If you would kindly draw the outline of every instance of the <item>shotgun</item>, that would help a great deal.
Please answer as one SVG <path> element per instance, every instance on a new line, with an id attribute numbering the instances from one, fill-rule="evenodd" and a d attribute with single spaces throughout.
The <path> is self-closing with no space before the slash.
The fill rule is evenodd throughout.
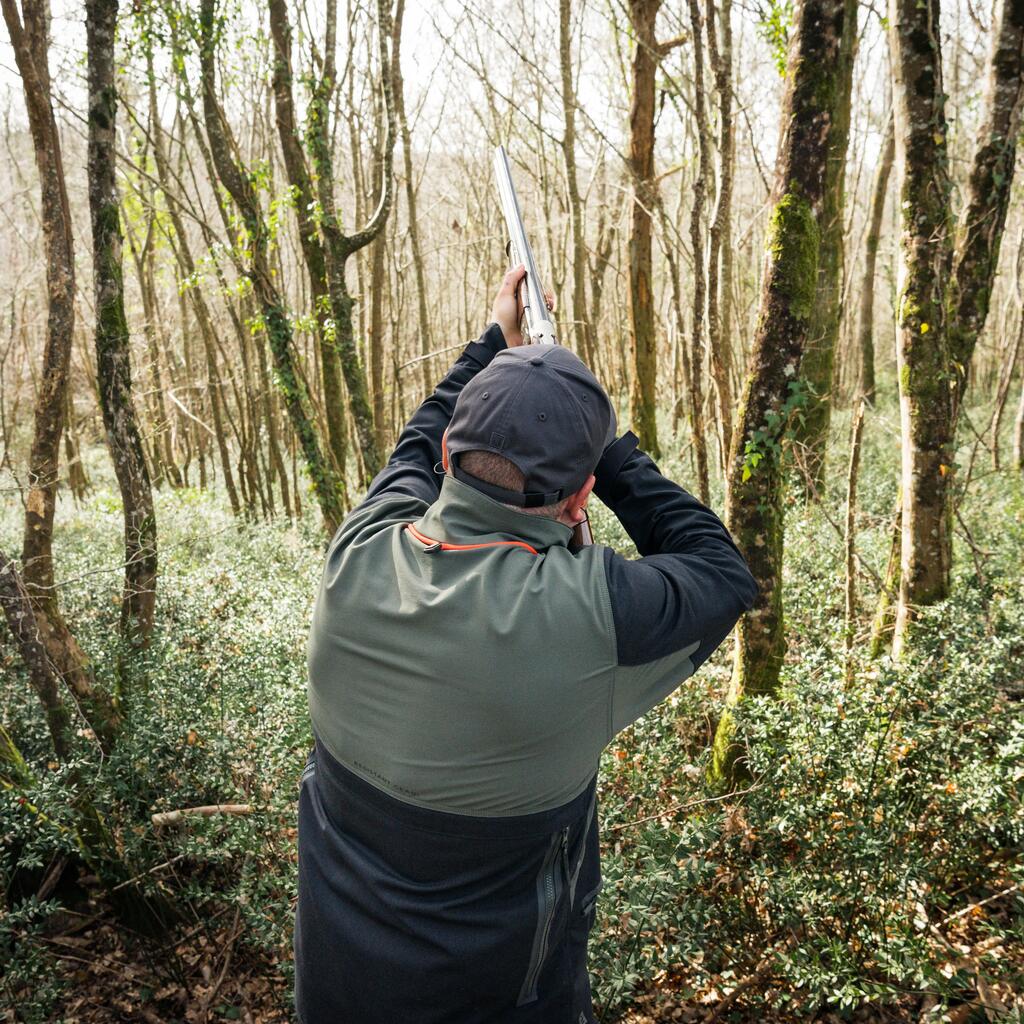
<path id="1" fill-rule="evenodd" d="M 532 344 L 558 344 L 554 325 L 549 317 L 543 289 L 533 252 L 526 235 L 520 207 L 512 180 L 508 155 L 504 147 L 499 145 L 494 152 L 494 167 L 499 197 L 509 238 L 508 253 L 512 266 L 525 265 L 525 280 L 520 286 L 519 298 L 523 305 L 527 336 Z M 593 535 L 587 520 L 574 527 L 571 547 L 576 548 L 593 544 Z"/>

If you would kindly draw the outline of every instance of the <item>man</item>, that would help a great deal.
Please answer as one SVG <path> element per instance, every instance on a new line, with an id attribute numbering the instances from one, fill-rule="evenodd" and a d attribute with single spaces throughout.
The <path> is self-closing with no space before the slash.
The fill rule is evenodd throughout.
<path id="1" fill-rule="evenodd" d="M 299 814 L 299 897 L 295 933 L 296 1005 L 302 1024 L 589 1024 L 593 1019 L 585 955 L 600 883 L 595 781 L 600 752 L 613 737 L 668 694 L 713 652 L 755 597 L 755 584 L 721 521 L 641 454 L 631 433 L 613 442 L 615 419 L 609 398 L 584 364 L 564 347 L 523 345 L 517 299 L 522 267 L 508 273 L 493 305 L 493 324 L 464 353 L 404 429 L 389 463 L 331 542 L 309 638 L 309 700 L 316 744 L 302 779 Z M 569 541 L 593 490 L 617 515 L 643 557 L 630 561 L 597 544 L 572 551 Z"/>

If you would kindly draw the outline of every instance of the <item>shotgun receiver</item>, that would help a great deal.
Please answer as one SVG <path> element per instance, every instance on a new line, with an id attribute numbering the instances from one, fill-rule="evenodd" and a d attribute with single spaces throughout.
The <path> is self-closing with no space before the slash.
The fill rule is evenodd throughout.
<path id="1" fill-rule="evenodd" d="M 553 322 L 549 318 L 544 292 L 532 250 L 526 235 L 519 204 L 512 180 L 509 159 L 504 146 L 497 146 L 494 155 L 494 167 L 498 191 L 509 239 L 509 254 L 512 266 L 524 264 L 526 277 L 520 287 L 520 300 L 523 304 L 527 335 L 531 344 L 558 344 Z M 576 548 L 593 544 L 593 535 L 588 521 L 584 520 L 574 528 L 571 547 Z"/>

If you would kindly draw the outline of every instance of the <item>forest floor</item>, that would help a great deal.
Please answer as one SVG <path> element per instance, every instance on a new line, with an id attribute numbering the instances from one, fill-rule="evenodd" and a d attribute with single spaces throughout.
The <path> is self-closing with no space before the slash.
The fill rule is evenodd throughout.
<path id="1" fill-rule="evenodd" d="M 976 464 L 959 512 L 956 595 L 924 620 L 920 649 L 911 666 L 867 659 L 871 615 L 887 556 L 897 454 L 884 419 L 869 432 L 859 498 L 860 612 L 851 679 L 843 660 L 842 473 L 819 507 L 792 498 L 787 537 L 786 602 L 790 644 L 779 698 L 748 702 L 738 720 L 755 782 L 727 800 L 704 781 L 708 749 L 729 677 L 729 644 L 701 672 L 608 747 L 601 766 L 604 889 L 590 951 L 595 1000 L 601 1024 L 676 1021 L 1024 1021 L 1024 715 L 1024 580 L 1024 487 L 1019 479 Z M 304 640 L 324 546 L 316 521 L 237 522 L 215 496 L 188 489 L 158 493 L 161 568 L 157 634 L 145 657 L 127 658 L 116 641 L 121 516 L 116 494 L 103 482 L 78 507 L 65 496 L 59 506 L 56 553 L 62 604 L 101 684 L 119 692 L 127 724 L 111 758 L 96 759 L 85 735 L 77 763 L 117 839 L 120 875 L 114 896 L 75 855 L 63 768 L 51 760 L 41 719 L 10 643 L 0 643 L 0 720 L 27 764 L 17 788 L 0 790 L 0 1021 L 289 1022 L 295 867 L 295 796 L 310 737 L 304 690 Z M 152 813 L 211 802 L 248 803 L 253 813 L 156 829 Z M 19 549 L 20 506 L 12 497 L 0 514 L 0 545 Z M 599 539 L 628 551 L 618 523 L 598 508 L 594 523 Z M 670 458 L 666 468 L 681 480 L 688 474 Z"/>

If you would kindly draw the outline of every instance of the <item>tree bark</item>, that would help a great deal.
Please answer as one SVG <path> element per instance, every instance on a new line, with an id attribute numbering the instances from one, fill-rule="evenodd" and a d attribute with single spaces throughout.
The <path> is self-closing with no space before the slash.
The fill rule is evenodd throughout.
<path id="1" fill-rule="evenodd" d="M 43 708 L 55 753 L 60 761 L 65 761 L 70 751 L 70 716 L 60 697 L 59 681 L 53 670 L 47 651 L 42 642 L 30 598 L 16 568 L 4 551 L 0 550 L 0 603 L 10 632 L 28 670 L 30 682 Z"/>
<path id="2" fill-rule="evenodd" d="M 796 436 L 806 493 L 819 501 L 823 493 L 827 442 L 831 415 L 835 349 L 841 323 L 844 261 L 845 197 L 846 162 L 849 136 L 858 0 L 845 0 L 844 31 L 838 57 L 839 65 L 833 92 L 823 95 L 820 100 L 832 118 L 824 195 L 819 220 L 818 278 L 810 332 L 801 365 L 801 373 L 808 386 L 808 399 L 802 421 L 797 423 Z"/>
<path id="3" fill-rule="evenodd" d="M 988 68 L 985 118 L 980 130 L 967 189 L 967 200 L 958 225 L 954 250 L 948 342 L 954 386 L 952 393 L 952 418 L 949 428 L 950 442 L 954 441 L 959 410 L 964 400 L 973 352 L 988 315 L 1014 175 L 1016 150 L 1024 107 L 1024 4 L 1019 0 L 1002 0 L 996 6 Z"/>
<path id="4" fill-rule="evenodd" d="M 893 65 L 896 159 L 901 175 L 902 246 L 905 278 L 898 308 L 897 360 L 900 397 L 902 445 L 902 532 L 899 598 L 893 652 L 899 654 L 914 607 L 939 601 L 948 593 L 950 556 L 947 483 L 953 460 L 947 431 L 951 416 L 945 292 L 951 266 L 950 186 L 939 23 L 939 0 L 891 0 L 889 33 Z"/>
<path id="5" fill-rule="evenodd" d="M 629 14 L 635 37 L 631 79 L 632 95 L 630 115 L 629 165 L 633 178 L 634 198 L 631 211 L 631 231 L 628 246 L 629 279 L 630 347 L 632 378 L 631 409 L 633 426 L 644 449 L 655 459 L 660 458 L 656 417 L 657 405 L 657 340 L 655 334 L 652 271 L 652 238 L 651 211 L 653 207 L 655 94 L 658 58 L 655 24 L 662 0 L 629 0 Z"/>
<path id="6" fill-rule="evenodd" d="M 689 367 L 689 419 L 696 458 L 698 493 L 705 505 L 710 501 L 709 477 L 703 406 L 704 338 L 706 284 L 704 254 L 705 238 L 703 227 L 708 185 L 711 175 L 709 127 L 707 122 L 704 77 L 703 29 L 697 0 L 688 0 L 694 59 L 694 96 L 695 118 L 699 144 L 698 172 L 694 181 L 690 223 L 690 235 L 693 254 L 693 293 Z"/>
<path id="7" fill-rule="evenodd" d="M 724 476 L 732 441 L 733 396 L 731 378 L 733 372 L 731 300 L 733 256 L 731 234 L 733 181 L 735 170 L 735 134 L 732 112 L 732 45 L 731 0 L 722 0 L 720 15 L 721 29 L 721 46 L 717 37 L 714 0 L 709 0 L 707 7 L 709 52 L 718 96 L 719 120 L 719 177 L 718 194 L 709 233 L 707 315 L 711 370 L 717 396 L 721 468 Z"/>
<path id="8" fill-rule="evenodd" d="M 729 702 L 734 704 L 746 693 L 773 693 L 777 688 L 785 649 L 782 598 L 784 448 L 801 392 L 793 387 L 813 321 L 817 282 L 819 224 L 826 186 L 833 116 L 820 97 L 838 94 L 839 54 L 846 26 L 844 0 L 803 0 L 788 56 L 787 89 L 783 104 L 781 136 L 766 249 L 766 263 L 751 362 L 730 455 L 727 521 L 759 585 L 759 595 L 751 612 L 739 621 Z M 734 779 L 737 766 L 733 719 L 728 709 L 717 727 L 712 772 L 718 779 Z"/>
<path id="9" fill-rule="evenodd" d="M 92 686 L 85 656 L 60 613 L 55 585 L 52 544 L 61 434 L 64 428 L 69 364 L 73 338 L 75 277 L 71 220 L 58 132 L 52 109 L 48 55 L 49 4 L 40 0 L 24 5 L 24 22 L 15 0 L 0 0 L 23 87 L 40 186 L 48 303 L 46 338 L 36 400 L 33 439 L 30 454 L 22 559 L 22 577 L 32 604 L 42 644 L 56 669 L 75 696 L 104 747 L 111 745 L 118 717 L 108 696 Z"/>
<path id="10" fill-rule="evenodd" d="M 576 99 L 573 77 L 571 10 L 571 0 L 559 0 L 559 49 L 563 118 L 563 131 L 561 145 L 566 174 L 566 187 L 570 217 L 572 274 L 572 313 L 574 346 L 577 353 L 589 366 L 593 366 L 595 341 L 593 325 L 588 314 L 585 285 L 587 266 L 583 205 L 579 189 L 576 155 Z"/>
<path id="11" fill-rule="evenodd" d="M 417 318 L 420 355 L 427 356 L 432 350 L 431 330 L 428 313 L 424 263 L 421 249 L 416 187 L 413 167 L 411 134 L 406 113 L 404 95 L 404 83 L 401 71 L 401 38 L 404 15 L 405 0 L 397 0 L 392 29 L 392 69 L 395 115 L 402 141 L 408 228 L 417 293 Z M 421 387 L 424 396 L 431 394 L 435 385 L 430 358 L 423 358 L 421 362 Z"/>
<path id="12" fill-rule="evenodd" d="M 895 152 L 895 142 L 892 117 L 890 113 L 883 141 L 879 161 L 872 181 L 868 229 L 865 242 L 865 261 L 860 293 L 860 303 L 858 333 L 858 350 L 860 359 L 859 378 L 859 392 L 868 405 L 874 405 L 876 390 L 874 336 L 874 310 L 876 267 L 889 183 Z"/>
<path id="13" fill-rule="evenodd" d="M 1024 374 L 1022 374 L 1021 388 L 1014 425 L 1013 438 L 1013 465 L 1018 474 L 1024 474 Z"/>
<path id="14" fill-rule="evenodd" d="M 157 527 L 149 474 L 145 461 L 131 385 L 130 339 L 124 305 L 123 248 L 115 174 L 116 158 L 115 151 L 117 100 L 115 81 L 114 48 L 118 0 L 86 0 L 86 26 L 88 57 L 88 177 L 93 246 L 94 291 L 96 310 L 95 336 L 100 403 L 110 452 L 122 497 L 125 545 L 125 575 L 121 614 L 121 630 L 132 643 L 147 645 L 153 630 L 157 576 Z"/>

